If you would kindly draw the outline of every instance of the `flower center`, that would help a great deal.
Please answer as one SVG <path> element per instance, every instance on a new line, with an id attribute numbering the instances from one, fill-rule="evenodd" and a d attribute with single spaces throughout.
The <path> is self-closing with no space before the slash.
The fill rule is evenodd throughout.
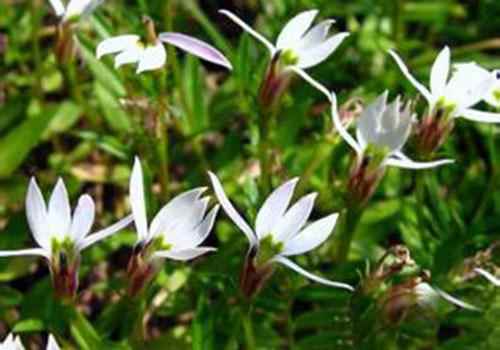
<path id="1" fill-rule="evenodd" d="M 261 240 L 257 257 L 257 265 L 263 265 L 275 256 L 281 253 L 283 249 L 283 243 L 275 241 L 272 234 L 268 234 L 265 238 Z"/>
<path id="2" fill-rule="evenodd" d="M 280 55 L 280 59 L 282 63 L 286 66 L 290 66 L 295 65 L 299 62 L 299 57 L 297 53 L 292 49 L 285 49 Z"/>
<path id="3" fill-rule="evenodd" d="M 451 101 L 447 101 L 445 97 L 441 97 L 437 102 L 435 108 L 435 114 L 437 118 L 439 118 L 448 119 L 452 117 L 457 107 L 456 103 Z"/>
<path id="4" fill-rule="evenodd" d="M 379 168 L 385 160 L 391 151 L 388 146 L 369 143 L 364 151 L 363 160 L 363 165 L 369 168 L 367 170 Z"/>

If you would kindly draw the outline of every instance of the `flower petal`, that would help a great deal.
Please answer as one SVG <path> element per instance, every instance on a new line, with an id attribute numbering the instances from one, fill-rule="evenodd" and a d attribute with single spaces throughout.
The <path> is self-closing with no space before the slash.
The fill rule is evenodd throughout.
<path id="1" fill-rule="evenodd" d="M 500 279 L 495 276 L 489 272 L 483 269 L 479 268 L 475 268 L 474 271 L 481 275 L 494 285 L 497 287 L 500 287 Z"/>
<path id="2" fill-rule="evenodd" d="M 357 126 L 356 134 L 358 142 L 363 150 L 365 149 L 368 144 L 372 144 L 379 145 L 379 135 L 381 131 L 381 120 L 383 113 L 386 108 L 387 104 L 388 91 L 387 90 L 379 96 L 375 101 L 371 103 L 364 109 L 359 118 Z"/>
<path id="3" fill-rule="evenodd" d="M 430 85 L 431 92 L 433 96 L 442 96 L 444 92 L 449 75 L 450 67 L 450 50 L 446 45 L 439 54 L 434 62 L 431 70 Z"/>
<path id="4" fill-rule="evenodd" d="M 263 36 L 256 31 L 254 30 L 237 16 L 233 13 L 227 10 L 219 10 L 219 14 L 220 13 L 226 16 L 231 19 L 234 23 L 241 27 L 241 28 L 252 36 L 263 44 L 268 50 L 273 56 L 276 51 L 276 49 L 272 43 Z"/>
<path id="5" fill-rule="evenodd" d="M 7 251 L 0 251 L 0 257 L 5 257 L 24 256 L 40 256 L 45 257 L 49 259 L 50 257 L 50 250 L 47 250 L 43 248 L 29 248 L 31 249 L 26 249 Z"/>
<path id="6" fill-rule="evenodd" d="M 135 63 L 139 62 L 140 59 L 144 50 L 144 48 L 138 46 L 135 48 L 128 49 L 118 54 L 115 58 L 114 65 L 115 69 L 116 69 L 122 66 L 122 65 Z"/>
<path id="7" fill-rule="evenodd" d="M 105 0 L 71 0 L 68 4 L 64 18 L 66 19 L 70 19 L 73 17 L 85 16 L 90 14 L 98 5 Z"/>
<path id="8" fill-rule="evenodd" d="M 159 251 L 154 253 L 154 258 L 167 258 L 180 261 L 186 261 L 191 260 L 209 252 L 215 251 L 218 249 L 211 247 L 196 247 L 198 248 L 193 248 L 175 251 Z"/>
<path id="9" fill-rule="evenodd" d="M 355 150 L 358 155 L 361 155 L 363 152 L 362 146 L 356 142 L 354 138 L 350 135 L 346 128 L 343 125 L 338 113 L 337 101 L 336 96 L 334 92 L 332 92 L 331 97 L 331 102 L 332 106 L 331 107 L 332 119 L 336 129 L 345 141 Z"/>
<path id="10" fill-rule="evenodd" d="M 79 200 L 78 204 L 74 212 L 70 232 L 71 238 L 72 236 L 74 242 L 80 242 L 90 231 L 94 221 L 95 215 L 95 205 L 93 199 L 88 195 L 82 195 Z"/>
<path id="11" fill-rule="evenodd" d="M 203 220 L 193 231 L 193 236 L 191 242 L 191 247 L 195 247 L 202 243 L 206 239 L 210 233 L 213 227 L 220 206 L 216 204 L 212 209 L 206 216 Z"/>
<path id="12" fill-rule="evenodd" d="M 51 240 L 49 230 L 49 223 L 47 211 L 43 196 L 36 182 L 35 178 L 31 178 L 26 197 L 26 213 L 30 229 L 35 240 L 40 247 L 50 251 L 51 245 Z"/>
<path id="13" fill-rule="evenodd" d="M 324 42 L 319 45 L 299 51 L 299 60 L 297 64 L 298 67 L 304 69 L 312 67 L 322 62 L 328 58 L 337 48 L 341 44 L 344 39 L 350 35 L 350 34 L 346 32 L 344 33 L 340 33 L 333 36 Z"/>
<path id="14" fill-rule="evenodd" d="M 130 50 L 136 47 L 140 39 L 139 35 L 123 35 L 114 37 L 103 40 L 99 43 L 96 49 L 96 55 L 98 59 L 105 55 Z"/>
<path id="15" fill-rule="evenodd" d="M 435 101 L 428 89 L 415 79 L 409 71 L 405 64 L 395 51 L 391 50 L 389 50 L 389 54 L 391 55 L 398 65 L 403 74 L 410 82 L 422 95 L 427 101 L 429 104 L 433 104 Z"/>
<path id="16" fill-rule="evenodd" d="M 455 161 L 451 159 L 444 159 L 435 161 L 425 162 L 416 162 L 410 159 L 401 153 L 397 153 L 396 156 L 392 156 L 388 158 L 384 163 L 388 166 L 392 166 L 401 168 L 418 170 L 425 169 L 433 168 L 448 164 L 454 163 Z"/>
<path id="17" fill-rule="evenodd" d="M 60 348 L 57 343 L 53 335 L 49 335 L 48 342 L 46 350 L 60 350 Z"/>
<path id="18" fill-rule="evenodd" d="M 289 259 L 282 256 L 277 256 L 272 260 L 278 262 L 291 269 L 309 279 L 315 282 L 328 286 L 332 287 L 345 289 L 350 291 L 354 291 L 353 287 L 347 284 L 339 282 L 331 281 L 313 274 L 305 270 L 301 267 L 293 262 Z"/>
<path id="19" fill-rule="evenodd" d="M 198 39 L 181 33 L 166 32 L 159 35 L 160 40 L 175 46 L 185 51 L 201 58 L 207 61 L 227 68 L 232 71 L 232 66 L 228 59 L 218 50 L 212 46 Z"/>
<path id="20" fill-rule="evenodd" d="M 282 255 L 287 256 L 302 254 L 314 249 L 323 243 L 332 233 L 338 217 L 337 212 L 328 216 L 318 220 L 310 224 L 302 231 L 284 243 Z"/>
<path id="21" fill-rule="evenodd" d="M 212 183 L 215 194 L 219 202 L 226 213 L 231 219 L 243 232 L 246 236 L 249 241 L 251 247 L 258 245 L 258 240 L 256 235 L 241 215 L 237 211 L 228 199 L 220 182 L 216 175 L 212 172 L 208 172 L 208 174 Z"/>
<path id="22" fill-rule="evenodd" d="M 279 35 L 277 39 L 276 46 L 279 49 L 284 49 L 292 47 L 299 41 L 300 41 L 306 32 L 308 31 L 312 24 L 319 11 L 317 10 L 311 10 L 302 12 L 297 15 L 290 20 L 284 27 Z"/>
<path id="23" fill-rule="evenodd" d="M 466 109 L 462 111 L 461 116 L 464 118 L 472 121 L 490 123 L 500 123 L 500 113 L 498 113 L 486 112 L 473 109 Z"/>
<path id="24" fill-rule="evenodd" d="M 61 178 L 59 178 L 50 198 L 48 208 L 48 216 L 50 229 L 49 234 L 60 238 L 66 237 L 70 233 L 71 217 L 71 210 L 67 190 L 63 181 Z"/>
<path id="25" fill-rule="evenodd" d="M 305 34 L 298 44 L 296 48 L 301 49 L 311 48 L 320 44 L 325 41 L 332 24 L 336 22 L 334 21 L 336 20 L 330 19 L 321 22 L 315 26 Z"/>
<path id="26" fill-rule="evenodd" d="M 286 212 L 275 226 L 272 232 L 276 241 L 281 242 L 285 242 L 297 234 L 307 222 L 313 208 L 317 193 L 312 193 L 303 197 L 299 200 Z"/>
<path id="27" fill-rule="evenodd" d="M 457 298 L 453 296 L 434 286 L 432 288 L 445 300 L 454 305 L 461 308 L 470 310 L 475 311 L 479 311 L 481 310 L 477 307 L 465 302 L 460 300 Z"/>
<path id="28" fill-rule="evenodd" d="M 61 0 L 49 0 L 50 3 L 56 15 L 56 16 L 61 17 L 63 14 L 64 16 L 65 9 L 64 5 Z"/>
<path id="29" fill-rule="evenodd" d="M 82 241 L 78 243 L 77 247 L 80 251 L 108 237 L 114 234 L 128 226 L 134 219 L 134 215 L 129 215 L 110 226 L 94 233 L 86 236 Z"/>
<path id="30" fill-rule="evenodd" d="M 143 241 L 147 239 L 148 235 L 148 227 L 145 201 L 144 192 L 143 175 L 140 160 L 137 156 L 135 159 L 134 164 L 130 180 L 129 188 L 130 202 L 133 216 L 138 236 L 138 241 Z"/>
<path id="31" fill-rule="evenodd" d="M 276 224 L 277 224 L 284 214 L 290 203 L 294 190 L 299 179 L 295 178 L 281 185 L 270 194 L 265 201 L 259 211 L 256 218 L 256 232 L 257 236 L 261 241 L 267 234 L 272 234 Z"/>
<path id="32" fill-rule="evenodd" d="M 162 43 L 159 40 L 156 45 L 147 47 L 142 51 L 139 61 L 138 67 L 136 73 L 138 74 L 146 71 L 159 69 L 159 68 L 163 67 L 166 61 L 166 51 Z"/>

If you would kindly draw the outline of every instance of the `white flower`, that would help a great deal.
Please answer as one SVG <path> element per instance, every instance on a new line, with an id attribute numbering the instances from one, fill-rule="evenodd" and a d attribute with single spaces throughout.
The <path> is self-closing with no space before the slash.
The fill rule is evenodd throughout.
<path id="1" fill-rule="evenodd" d="M 434 62 L 431 70 L 430 83 L 430 90 L 415 79 L 411 74 L 400 57 L 393 50 L 389 51 L 403 73 L 412 84 L 424 97 L 427 101 L 429 105 L 431 113 L 437 109 L 444 111 L 447 116 L 451 118 L 463 117 L 470 120 L 476 121 L 493 123 L 500 122 L 500 114 L 481 111 L 471 108 L 483 99 L 486 99 L 494 86 L 496 81 L 494 74 L 483 74 L 476 69 L 470 69 L 471 66 L 456 70 L 452 73 L 450 79 L 450 50 L 446 46 L 439 54 Z"/>
<path id="2" fill-rule="evenodd" d="M 18 336 L 14 337 L 11 333 L 4 340 L 4 341 L 0 343 L 0 350 L 23 350 L 25 349 L 21 342 L 19 337 Z"/>
<path id="3" fill-rule="evenodd" d="M 118 54 L 115 58 L 115 69 L 125 64 L 138 63 L 136 72 L 139 73 L 146 71 L 159 69 L 165 65 L 167 56 L 166 50 L 162 42 L 168 43 L 210 62 L 227 68 L 232 70 L 232 66 L 225 56 L 216 49 L 201 40 L 179 33 L 172 33 L 169 32 L 160 34 L 154 45 L 143 43 L 138 35 L 123 35 L 110 38 L 103 40 L 98 46 L 96 52 L 97 59 L 104 55 L 111 54 Z"/>
<path id="4" fill-rule="evenodd" d="M 429 284 L 425 282 L 420 282 L 415 288 L 415 292 L 417 299 L 417 303 L 422 306 L 431 308 L 436 309 L 438 305 L 440 298 L 456 306 L 461 308 L 476 311 L 480 311 L 477 307 L 462 301 L 438 288 L 434 287 Z"/>
<path id="5" fill-rule="evenodd" d="M 62 246 L 73 250 L 73 252 L 78 253 L 93 244 L 106 238 L 127 226 L 132 220 L 131 215 L 108 227 L 93 234 L 89 234 L 94 220 L 95 208 L 92 198 L 87 195 L 82 195 L 72 215 L 67 191 L 62 179 L 59 179 L 52 193 L 47 207 L 42 194 L 34 178 L 30 182 L 26 198 L 26 212 L 29 226 L 34 239 L 40 248 L 9 251 L 0 251 L 0 257 L 11 256 L 42 256 L 50 260 L 54 252 Z"/>
<path id="6" fill-rule="evenodd" d="M 339 214 L 333 214 L 313 222 L 306 226 L 307 221 L 311 213 L 316 197 L 315 193 L 304 196 L 289 208 L 290 203 L 298 178 L 293 179 L 278 187 L 266 200 L 259 211 L 257 216 L 254 230 L 250 227 L 242 216 L 235 209 L 227 197 L 219 180 L 214 173 L 208 172 L 216 195 L 225 212 L 237 226 L 241 229 L 248 239 L 250 244 L 249 252 L 256 252 L 259 259 L 259 253 L 265 254 L 266 263 L 278 262 L 314 281 L 330 286 L 353 290 L 350 285 L 342 283 L 330 281 L 308 272 L 287 258 L 287 257 L 307 253 L 320 245 L 331 235 Z"/>
<path id="7" fill-rule="evenodd" d="M 225 15 L 251 35 L 266 46 L 273 58 L 278 53 L 286 57 L 286 61 L 293 70 L 298 70 L 312 67 L 322 62 L 329 57 L 349 34 L 346 32 L 336 34 L 332 36 L 328 36 L 330 28 L 335 21 L 330 19 L 323 21 L 311 28 L 312 24 L 318 13 L 318 10 L 311 10 L 300 13 L 290 20 L 284 27 L 278 37 L 275 45 L 253 29 L 233 13 L 227 10 L 220 10 L 219 12 Z"/>
<path id="8" fill-rule="evenodd" d="M 489 272 L 483 269 L 480 268 L 476 268 L 473 270 L 485 278 L 495 286 L 498 287 L 500 287 L 500 279 Z"/>
<path id="9" fill-rule="evenodd" d="M 82 16 L 86 16 L 90 14 L 96 7 L 105 0 L 70 0 L 66 7 L 61 0 L 49 0 L 49 1 L 55 12 L 56 16 L 61 17 L 63 21 L 69 21 L 80 18 Z"/>
<path id="10" fill-rule="evenodd" d="M 199 198 L 207 188 L 198 188 L 182 193 L 174 198 L 159 211 L 148 227 L 143 184 L 143 175 L 140 160 L 136 157 L 130 181 L 130 200 L 138 237 L 138 245 L 144 247 L 150 244 L 154 244 L 155 250 L 152 258 L 168 258 L 181 261 L 185 261 L 193 259 L 208 252 L 217 250 L 215 248 L 199 246 L 208 236 L 213 226 L 219 208 L 218 204 L 206 215 L 209 199 L 208 197 Z"/>
<path id="11" fill-rule="evenodd" d="M 55 339 L 53 336 L 54 335 L 49 335 L 48 343 L 47 346 L 46 350 L 60 350 L 60 348 Z"/>
<path id="12" fill-rule="evenodd" d="M 482 80 L 493 79 L 494 81 L 491 87 L 483 98 L 483 100 L 495 108 L 500 109 L 500 70 L 489 71 L 483 68 L 474 62 L 467 63 L 457 64 L 456 63 L 455 68 L 457 72 L 461 72 L 460 74 L 464 76 L 475 76 Z M 500 115 L 497 116 L 500 118 Z"/>
<path id="13" fill-rule="evenodd" d="M 402 151 L 402 149 L 408 139 L 414 119 L 414 115 L 410 111 L 409 105 L 402 106 L 399 97 L 390 104 L 387 104 L 388 91 L 382 94 L 371 104 L 364 109 L 357 124 L 356 139 L 352 136 L 343 125 L 340 119 L 338 112 L 336 96 L 334 92 L 330 92 L 322 85 L 316 81 L 305 72 L 301 72 L 303 78 L 325 95 L 330 101 L 332 105 L 332 116 L 333 122 L 337 130 L 342 137 L 356 152 L 359 157 L 362 157 L 368 146 L 372 145 L 387 152 L 381 166 L 392 166 L 411 169 L 422 169 L 431 168 L 455 162 L 449 159 L 427 162 L 416 162 L 407 157 Z"/>

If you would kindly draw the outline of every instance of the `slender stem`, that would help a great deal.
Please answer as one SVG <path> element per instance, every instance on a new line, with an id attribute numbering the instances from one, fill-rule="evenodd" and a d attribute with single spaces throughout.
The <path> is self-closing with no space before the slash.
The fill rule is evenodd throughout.
<path id="1" fill-rule="evenodd" d="M 252 318 L 252 308 L 250 305 L 247 310 L 242 310 L 241 317 L 242 324 L 244 333 L 246 346 L 246 350 L 255 350 L 256 348 L 256 343 L 253 325 Z"/>
<path id="2" fill-rule="evenodd" d="M 333 260 L 337 263 L 344 263 L 347 259 L 356 228 L 360 220 L 362 213 L 362 208 L 356 207 L 352 207 L 347 209 L 346 213 L 343 215 L 344 219 L 343 224 L 340 231 L 337 236 L 337 241 L 335 242 Z"/>

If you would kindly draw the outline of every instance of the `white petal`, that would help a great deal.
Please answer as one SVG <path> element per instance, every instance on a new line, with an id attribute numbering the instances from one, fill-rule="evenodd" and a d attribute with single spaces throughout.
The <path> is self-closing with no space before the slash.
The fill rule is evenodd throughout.
<path id="1" fill-rule="evenodd" d="M 94 221 L 95 215 L 95 205 L 93 199 L 88 195 L 82 195 L 79 200 L 78 204 L 74 212 L 70 232 L 71 238 L 72 236 L 74 242 L 80 242 L 90 231 Z"/>
<path id="2" fill-rule="evenodd" d="M 450 164 L 454 163 L 455 161 L 451 159 L 446 159 L 434 161 L 426 162 L 416 162 L 412 160 L 405 156 L 397 158 L 391 155 L 384 163 L 388 166 L 393 166 L 401 168 L 418 170 L 422 169 L 426 169 L 438 167 L 443 165 Z M 402 156 L 402 152 L 397 155 Z"/>
<path id="3" fill-rule="evenodd" d="M 198 257 L 209 252 L 216 251 L 216 248 L 210 247 L 197 247 L 199 248 L 194 248 L 181 250 L 177 251 L 173 250 L 174 251 L 159 251 L 154 253 L 154 257 L 159 258 L 167 258 L 180 261 L 185 261 L 193 259 Z"/>
<path id="4" fill-rule="evenodd" d="M 145 202 L 144 191 L 143 176 L 141 164 L 139 158 L 135 157 L 134 164 L 130 180 L 129 190 L 130 200 L 131 207 L 138 236 L 139 241 L 147 240 L 148 235 L 148 227 Z"/>
<path id="5" fill-rule="evenodd" d="M 46 350 L 60 350 L 60 348 L 57 343 L 53 335 L 49 335 L 48 342 Z"/>
<path id="6" fill-rule="evenodd" d="M 304 69 L 309 68 L 318 64 L 322 62 L 328 58 L 336 49 L 340 45 L 344 39 L 350 35 L 349 33 L 340 33 L 333 36 L 319 45 L 299 51 L 299 61 L 297 64 L 298 67 Z"/>
<path id="7" fill-rule="evenodd" d="M 428 102 L 429 104 L 433 104 L 435 101 L 429 90 L 414 78 L 402 60 L 397 54 L 394 50 L 389 50 L 390 55 L 392 56 L 398 65 L 400 69 L 405 76 L 410 82 L 422 95 Z"/>
<path id="8" fill-rule="evenodd" d="M 49 0 L 50 3 L 56 15 L 56 16 L 60 17 L 60 16 L 64 15 L 65 9 L 64 5 L 61 0 Z"/>
<path id="9" fill-rule="evenodd" d="M 220 206 L 216 205 L 206 216 L 200 224 L 193 231 L 191 246 L 195 247 L 202 243 L 206 239 L 210 233 L 212 229 Z"/>
<path id="10" fill-rule="evenodd" d="M 475 268 L 474 271 L 481 275 L 494 285 L 497 287 L 500 287 L 500 279 L 495 276 L 487 271 L 483 269 L 479 268 Z"/>
<path id="11" fill-rule="evenodd" d="M 446 45 L 439 54 L 434 62 L 431 70 L 430 85 L 432 95 L 437 96 L 442 96 L 444 92 L 449 75 L 450 67 L 450 50 Z"/>
<path id="12" fill-rule="evenodd" d="M 328 99 L 331 102 L 332 98 L 330 91 L 324 86 L 318 82 L 313 78 L 306 72 L 298 67 L 292 66 L 291 69 L 293 71 L 301 77 L 312 86 L 325 95 Z"/>
<path id="13" fill-rule="evenodd" d="M 379 145 L 378 139 L 380 131 L 380 122 L 387 103 L 388 91 L 385 91 L 373 102 L 368 105 L 363 111 L 358 121 L 356 133 L 358 142 L 363 150 L 369 144 Z"/>
<path id="14" fill-rule="evenodd" d="M 160 210 L 151 222 L 148 239 L 151 239 L 159 234 L 169 234 L 171 230 L 175 228 L 179 223 L 186 222 L 185 218 L 189 218 L 192 222 L 193 227 L 199 223 L 202 219 L 204 212 L 200 213 L 199 209 L 206 208 L 206 203 L 200 202 L 199 196 L 206 191 L 207 187 L 200 187 L 182 193 L 178 195 L 171 200 L 164 206 Z M 195 209 L 202 204 L 203 208 Z M 192 218 L 197 215 L 201 216 L 198 218 Z M 186 216 L 187 213 L 191 213 L 190 214 Z"/>
<path id="15" fill-rule="evenodd" d="M 31 248 L 29 249 L 16 250 L 8 251 L 0 251 L 0 257 L 5 257 L 24 256 L 42 256 L 48 258 L 50 258 L 50 250 L 47 250 L 43 248 Z"/>
<path id="16" fill-rule="evenodd" d="M 35 240 L 39 246 L 49 251 L 51 247 L 51 239 L 49 229 L 49 224 L 47 211 L 43 196 L 36 182 L 35 178 L 31 178 L 26 197 L 26 213 L 30 229 Z"/>
<path id="17" fill-rule="evenodd" d="M 475 306 L 472 305 L 460 300 L 457 298 L 451 295 L 436 287 L 432 287 L 442 298 L 452 304 L 461 308 L 470 310 L 475 311 L 480 311 L 480 309 Z"/>
<path id="18" fill-rule="evenodd" d="M 312 23 L 317 15 L 319 10 L 310 10 L 308 11 L 302 12 L 297 15 L 290 20 L 284 27 L 279 35 L 277 39 L 276 46 L 279 49 L 284 49 L 292 47 L 299 41 L 300 41 L 306 32 L 311 27 Z"/>
<path id="19" fill-rule="evenodd" d="M 465 109 L 460 114 L 463 118 L 474 121 L 478 122 L 493 123 L 500 123 L 500 113 L 498 113 L 486 112 L 473 109 Z"/>
<path id="20" fill-rule="evenodd" d="M 50 228 L 49 234 L 61 238 L 66 237 L 70 233 L 71 217 L 71 210 L 67 190 L 63 181 L 61 178 L 59 178 L 50 198 L 48 209 L 49 226 Z"/>
<path id="21" fill-rule="evenodd" d="M 284 244 L 282 255 L 287 256 L 302 254 L 314 249 L 323 243 L 332 233 L 338 217 L 338 213 L 335 213 L 309 224 L 306 228 L 286 242 Z"/>
<path id="22" fill-rule="evenodd" d="M 273 191 L 267 198 L 258 212 L 255 225 L 257 237 L 261 240 L 267 235 L 273 233 L 275 226 L 282 217 L 288 207 L 299 178 L 295 178 L 283 184 Z"/>
<path id="23" fill-rule="evenodd" d="M 120 53 L 115 57 L 114 66 L 116 68 L 118 68 L 122 66 L 122 65 L 135 63 L 139 62 L 139 61 L 144 50 L 144 48 L 139 46 L 137 46 L 137 47 L 129 49 Z"/>
<path id="24" fill-rule="evenodd" d="M 227 197 L 219 180 L 216 175 L 211 172 L 208 172 L 211 181 L 213 186 L 214 191 L 219 202 L 226 213 L 231 219 L 243 232 L 246 236 L 249 241 L 251 247 L 258 245 L 258 241 L 256 235 L 241 215 L 237 211 L 231 203 Z"/>
<path id="25" fill-rule="evenodd" d="M 313 208 L 317 193 L 312 193 L 303 197 L 294 204 L 285 214 L 277 224 L 273 232 L 276 241 L 281 242 L 286 242 L 290 238 L 296 235 L 306 223 L 310 215 Z"/>
<path id="26" fill-rule="evenodd" d="M 99 43 L 96 49 L 96 55 L 99 60 L 103 55 L 105 55 L 130 50 L 136 48 L 140 38 L 138 35 L 122 35 L 114 37 L 103 40 Z"/>
<path id="27" fill-rule="evenodd" d="M 361 155 L 363 152 L 362 146 L 356 142 L 354 138 L 350 135 L 346 128 L 343 126 L 340 118 L 338 113 L 337 102 L 336 96 L 334 92 L 332 92 L 331 97 L 331 101 L 332 105 L 331 107 L 332 119 L 336 129 L 345 141 L 355 150 L 358 155 Z"/>
<path id="28" fill-rule="evenodd" d="M 82 16 L 90 14 L 103 0 L 71 0 L 68 5 L 66 11 L 64 18 L 66 19 L 70 19 L 73 17 Z"/>
<path id="29" fill-rule="evenodd" d="M 86 236 L 82 241 L 78 243 L 77 247 L 80 251 L 108 237 L 114 234 L 128 226 L 134 219 L 134 215 L 129 215 L 110 226 L 95 233 Z"/>
<path id="30" fill-rule="evenodd" d="M 278 262 L 291 269 L 309 279 L 315 282 L 328 286 L 332 287 L 345 289 L 350 291 L 354 291 L 353 287 L 347 284 L 339 282 L 331 281 L 313 274 L 305 270 L 290 260 L 282 256 L 277 256 L 272 260 Z"/>
<path id="31" fill-rule="evenodd" d="M 320 44 L 326 39 L 331 26 L 336 20 L 326 20 L 320 23 L 315 26 L 305 34 L 296 47 L 296 49 L 302 50 L 307 48 L 311 48 Z"/>
<path id="32" fill-rule="evenodd" d="M 231 19 L 234 23 L 241 27 L 241 28 L 252 36 L 263 44 L 268 49 L 272 56 L 276 51 L 276 49 L 273 44 L 269 41 L 263 36 L 254 30 L 242 20 L 237 16 L 233 13 L 227 10 L 219 10 L 219 14 L 220 13 L 226 16 Z"/>
<path id="33" fill-rule="evenodd" d="M 162 43 L 160 41 L 154 46 L 150 46 L 145 48 L 141 55 L 136 73 L 141 73 L 145 71 L 154 70 L 158 69 L 164 66 L 166 61 L 166 51 Z"/>

